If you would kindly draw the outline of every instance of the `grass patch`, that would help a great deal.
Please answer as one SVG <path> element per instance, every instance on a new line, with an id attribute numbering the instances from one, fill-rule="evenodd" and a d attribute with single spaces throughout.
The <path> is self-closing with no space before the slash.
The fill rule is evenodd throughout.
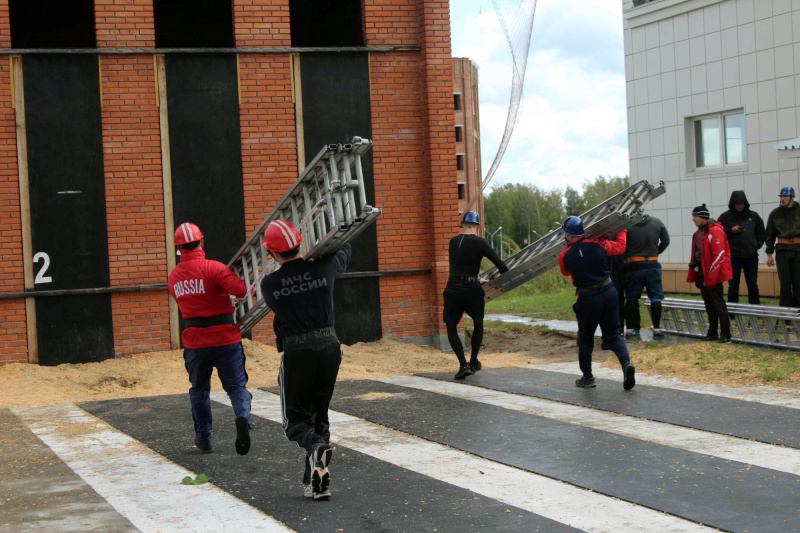
<path id="1" fill-rule="evenodd" d="M 778 350 L 769 350 L 743 345 L 718 344 L 712 343 L 666 344 L 656 342 L 629 344 L 635 366 L 645 372 L 677 377 L 703 383 L 721 383 L 739 386 L 776 384 L 787 385 L 800 383 L 800 357 L 797 353 Z M 605 360 L 603 365 L 615 368 L 618 364 L 615 357 Z"/>

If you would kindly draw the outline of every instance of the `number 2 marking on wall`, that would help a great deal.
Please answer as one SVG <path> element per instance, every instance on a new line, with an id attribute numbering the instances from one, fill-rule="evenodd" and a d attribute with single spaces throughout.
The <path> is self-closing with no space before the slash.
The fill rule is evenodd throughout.
<path id="1" fill-rule="evenodd" d="M 47 253 L 43 252 L 39 252 L 34 255 L 33 259 L 33 263 L 37 263 L 40 259 L 43 260 L 43 265 L 40 271 L 38 272 L 34 281 L 35 284 L 42 283 L 51 283 L 53 278 L 49 276 L 45 276 L 45 274 L 50 265 L 50 259 Z"/>

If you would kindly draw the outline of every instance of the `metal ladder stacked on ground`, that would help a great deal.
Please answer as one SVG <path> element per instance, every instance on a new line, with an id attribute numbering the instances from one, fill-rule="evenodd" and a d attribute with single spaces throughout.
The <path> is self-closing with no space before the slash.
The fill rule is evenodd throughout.
<path id="1" fill-rule="evenodd" d="M 564 236 L 560 229 L 556 229 L 505 260 L 509 270 L 501 275 L 495 266 L 480 275 L 490 281 L 483 286 L 486 301 L 492 300 L 557 266 L 560 253 L 566 248 Z M 643 216 L 638 209 L 665 192 L 664 183 L 652 184 L 646 181 L 640 181 L 580 215 L 584 225 L 586 238 L 592 239 L 615 234 L 640 222 Z"/>
<path id="2" fill-rule="evenodd" d="M 243 332 L 251 330 L 270 310 L 262 296 L 260 282 L 264 276 L 276 270 L 280 266 L 271 259 L 262 244 L 265 230 L 271 221 L 282 219 L 291 221 L 302 234 L 301 255 L 310 260 L 334 253 L 351 241 L 381 214 L 381 210 L 367 204 L 361 158 L 372 146 L 371 140 L 354 137 L 350 143 L 328 145 L 322 149 L 301 173 L 296 181 L 277 203 L 275 207 L 228 263 L 228 267 L 246 283 L 248 295 L 235 302 L 235 321 Z"/>
<path id="3" fill-rule="evenodd" d="M 798 333 L 800 326 L 800 308 L 780 307 L 733 303 L 728 303 L 727 307 L 731 320 L 731 328 L 732 340 L 752 344 L 787 349 L 800 350 L 800 340 Z M 668 333 L 701 339 L 706 337 L 708 330 L 705 305 L 702 300 L 666 298 L 662 302 L 662 330 Z M 645 297 L 645 306 L 650 310 L 651 302 Z"/>

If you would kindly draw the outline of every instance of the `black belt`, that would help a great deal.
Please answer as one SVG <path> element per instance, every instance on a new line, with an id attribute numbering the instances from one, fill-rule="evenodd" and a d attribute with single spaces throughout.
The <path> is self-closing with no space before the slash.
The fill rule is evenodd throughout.
<path id="1" fill-rule="evenodd" d="M 312 330 L 299 334 L 289 336 L 281 338 L 281 346 L 284 352 L 289 349 L 296 348 L 323 342 L 338 341 L 334 326 Z"/>
<path id="2" fill-rule="evenodd" d="M 464 275 L 450 274 L 449 279 L 456 282 L 478 282 L 479 279 L 477 275 Z"/>
<path id="3" fill-rule="evenodd" d="M 605 280 L 599 283 L 588 286 L 582 287 L 577 288 L 578 295 L 579 295 L 598 290 L 611 284 L 612 282 L 610 278 L 606 278 Z"/>
<path id="4" fill-rule="evenodd" d="M 186 328 L 198 327 L 199 328 L 204 328 L 219 325 L 235 325 L 235 321 L 232 313 L 226 313 L 226 314 L 209 317 L 194 317 L 185 319 Z"/>

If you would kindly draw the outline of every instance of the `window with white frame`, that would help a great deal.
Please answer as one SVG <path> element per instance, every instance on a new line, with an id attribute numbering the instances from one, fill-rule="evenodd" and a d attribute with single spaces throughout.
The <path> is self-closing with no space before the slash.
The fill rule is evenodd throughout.
<path id="1" fill-rule="evenodd" d="M 692 123 L 695 169 L 715 168 L 730 166 L 740 166 L 746 163 L 746 153 L 745 116 L 743 110 L 739 110 L 692 118 Z"/>

